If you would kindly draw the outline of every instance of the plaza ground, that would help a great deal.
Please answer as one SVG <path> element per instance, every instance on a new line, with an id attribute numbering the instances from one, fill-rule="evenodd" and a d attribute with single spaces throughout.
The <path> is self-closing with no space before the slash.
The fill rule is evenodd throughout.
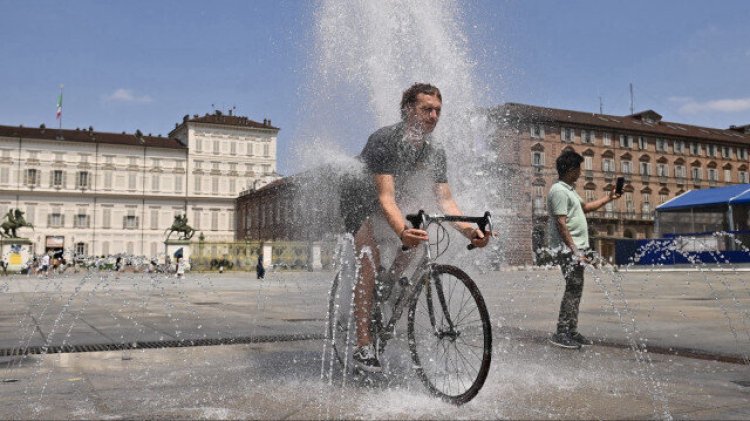
<path id="1" fill-rule="evenodd" d="M 618 272 L 588 271 L 579 329 L 597 343 L 580 351 L 560 350 L 545 341 L 555 324 L 564 282 L 558 270 L 548 270 L 472 273 L 488 303 L 493 325 L 493 363 L 487 382 L 478 396 L 468 404 L 457 408 L 431 397 L 412 371 L 405 342 L 393 341 L 386 353 L 387 376 L 378 380 L 348 379 L 346 386 L 321 363 L 330 272 L 270 272 L 265 280 L 256 280 L 251 273 L 190 273 L 185 280 L 150 274 L 79 273 L 47 278 L 14 275 L 0 279 L 0 352 L 22 347 L 145 344 L 229 343 L 230 338 L 242 338 L 244 344 L 178 347 L 0 357 L 0 378 L 4 404 L 0 409 L 0 418 L 28 419 L 71 418 L 229 418 L 304 419 L 357 418 L 402 419 L 509 418 L 558 419 L 601 418 L 750 419 L 750 368 L 747 364 L 750 347 L 750 290 L 745 272 L 667 271 Z"/>

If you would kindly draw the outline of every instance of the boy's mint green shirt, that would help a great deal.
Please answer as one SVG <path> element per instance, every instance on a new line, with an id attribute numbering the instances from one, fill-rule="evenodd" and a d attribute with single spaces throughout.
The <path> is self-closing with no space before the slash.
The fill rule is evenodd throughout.
<path id="1" fill-rule="evenodd" d="M 560 180 L 558 180 L 550 189 L 547 199 L 548 221 L 548 231 L 549 247 L 553 249 L 558 249 L 567 250 L 568 248 L 563 241 L 557 228 L 556 223 L 556 217 L 564 215 L 567 216 L 567 227 L 574 243 L 578 249 L 585 249 L 589 248 L 589 242 L 587 221 L 583 209 L 584 202 L 572 186 Z"/>

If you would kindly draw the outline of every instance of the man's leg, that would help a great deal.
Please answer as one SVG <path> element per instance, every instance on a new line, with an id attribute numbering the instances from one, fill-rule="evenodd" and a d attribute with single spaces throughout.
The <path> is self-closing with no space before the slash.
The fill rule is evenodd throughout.
<path id="1" fill-rule="evenodd" d="M 374 240 L 374 236 L 372 224 L 369 218 L 362 225 L 355 236 L 355 248 L 360 265 L 359 278 L 355 289 L 354 302 L 354 314 L 356 326 L 357 342 L 358 347 L 369 345 L 373 342 L 370 334 L 370 322 L 373 305 L 374 291 L 377 272 L 376 271 L 380 266 L 380 257 L 377 245 Z M 364 249 L 369 249 L 371 254 L 366 253 L 362 254 Z"/>
<path id="2" fill-rule="evenodd" d="M 566 333 L 573 334 L 577 332 L 577 328 L 579 308 L 583 290 L 584 282 L 584 267 L 571 259 L 570 255 L 566 255 L 562 258 L 561 265 L 561 269 L 566 282 L 566 286 L 560 308 L 557 329 L 557 334 L 562 334 Z"/>

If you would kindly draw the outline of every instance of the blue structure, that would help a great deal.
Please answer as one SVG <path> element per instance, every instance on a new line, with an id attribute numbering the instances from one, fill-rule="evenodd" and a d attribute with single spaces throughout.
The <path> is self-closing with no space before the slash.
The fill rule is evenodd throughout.
<path id="1" fill-rule="evenodd" d="M 662 204 L 656 208 L 655 233 L 663 238 L 652 240 L 617 240 L 616 245 L 616 263 L 621 265 L 633 263 L 638 264 L 692 264 L 697 262 L 708 263 L 750 263 L 750 184 L 740 184 L 719 188 L 691 190 Z"/>

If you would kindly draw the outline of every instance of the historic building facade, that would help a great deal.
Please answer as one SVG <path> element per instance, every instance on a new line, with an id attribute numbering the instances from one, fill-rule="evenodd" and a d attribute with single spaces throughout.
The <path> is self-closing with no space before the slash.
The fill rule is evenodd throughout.
<path id="1" fill-rule="evenodd" d="M 232 241 L 235 232 L 234 203 L 238 194 L 249 187 L 258 186 L 276 179 L 276 142 L 278 130 L 269 120 L 261 123 L 239 116 L 216 114 L 187 116 L 165 137 L 144 135 L 139 131 L 134 134 L 97 132 L 92 129 L 65 130 L 0 126 L 0 213 L 5 214 L 9 208 L 20 208 L 36 229 L 21 231 L 33 241 L 35 253 L 62 248 L 86 255 L 128 254 L 154 256 L 162 253 L 165 229 L 171 225 L 176 215 L 187 215 L 189 224 L 208 241 Z"/>
<path id="2" fill-rule="evenodd" d="M 558 180 L 554 162 L 563 150 L 572 149 L 584 156 L 583 171 L 575 189 L 587 202 L 610 192 L 617 176 L 623 176 L 626 180 L 623 197 L 588 216 L 593 245 L 604 256 L 613 256 L 614 238 L 652 238 L 654 234 L 654 210 L 656 206 L 688 190 L 749 182 L 748 174 L 750 142 L 750 126 L 733 126 L 727 129 L 717 129 L 663 121 L 659 114 L 651 110 L 625 116 L 615 116 L 508 103 L 492 111 L 500 126 L 498 144 L 514 144 L 514 150 L 519 151 L 520 179 L 531 204 L 532 250 L 544 247 L 547 219 L 546 196 L 551 184 Z"/>

